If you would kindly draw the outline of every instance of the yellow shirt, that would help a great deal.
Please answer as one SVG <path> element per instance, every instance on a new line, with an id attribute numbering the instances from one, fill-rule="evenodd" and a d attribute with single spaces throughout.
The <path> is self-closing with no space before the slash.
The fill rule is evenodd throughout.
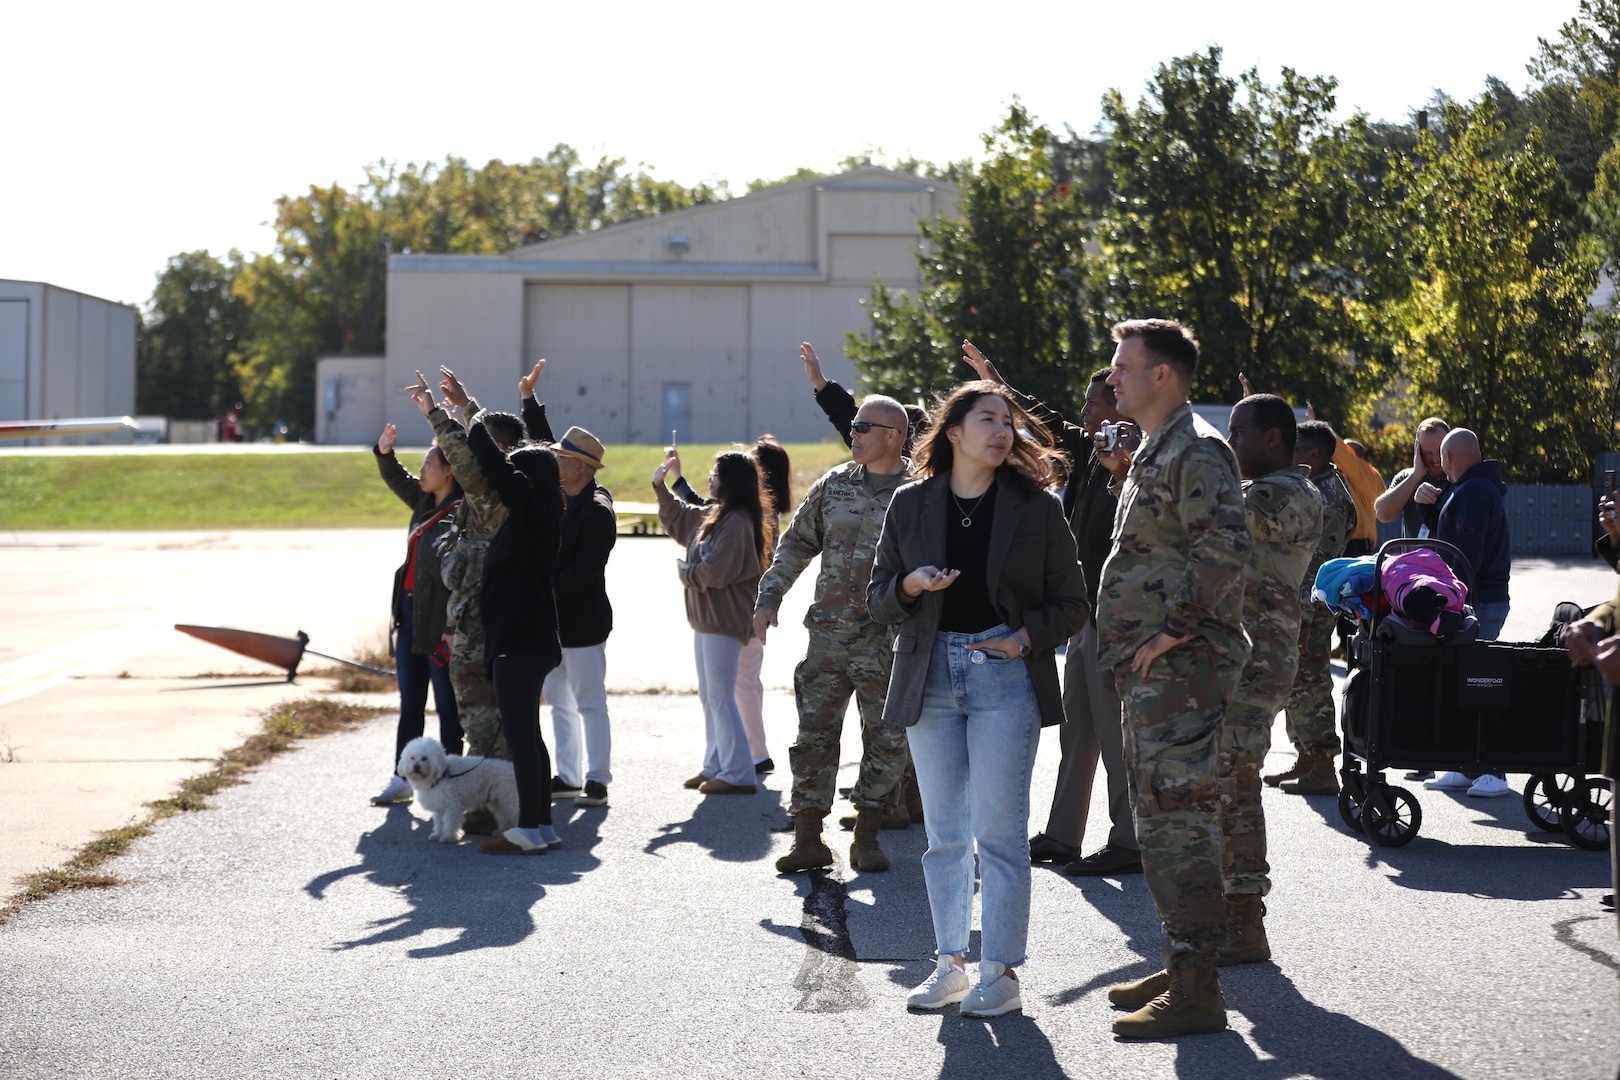
<path id="1" fill-rule="evenodd" d="M 1373 503 L 1386 487 L 1381 476 L 1371 464 L 1364 461 L 1341 440 L 1337 444 L 1332 462 L 1343 474 L 1352 494 L 1357 509 L 1357 525 L 1351 536 L 1351 540 L 1363 540 L 1375 545 L 1377 540 L 1377 523 Z"/>

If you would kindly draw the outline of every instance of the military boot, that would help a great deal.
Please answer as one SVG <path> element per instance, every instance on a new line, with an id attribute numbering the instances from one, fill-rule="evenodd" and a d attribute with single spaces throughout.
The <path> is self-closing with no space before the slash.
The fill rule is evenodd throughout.
<path id="1" fill-rule="evenodd" d="M 1278 784 L 1280 791 L 1290 794 L 1307 795 L 1338 795 L 1339 783 L 1335 769 L 1332 755 L 1301 755 L 1301 761 L 1307 763 L 1305 768 L 1297 778 Z"/>
<path id="2" fill-rule="evenodd" d="M 1262 962 L 1271 959 L 1271 954 L 1263 920 L 1266 910 L 1262 897 L 1257 894 L 1242 894 L 1227 896 L 1227 939 L 1215 955 L 1216 967 Z"/>
<path id="3" fill-rule="evenodd" d="M 822 825 L 824 813 L 818 810 L 802 810 L 794 815 L 794 840 L 792 849 L 777 860 L 775 866 L 779 873 L 794 873 L 833 866 L 833 853 L 822 840 Z"/>
<path id="4" fill-rule="evenodd" d="M 1144 1006 L 1168 990 L 1170 983 L 1168 971 L 1161 970 L 1145 978 L 1131 983 L 1117 984 L 1108 990 L 1108 999 L 1113 1005 L 1134 1010 Z"/>
<path id="5" fill-rule="evenodd" d="M 902 831 L 908 829 L 912 823 L 910 815 L 903 808 L 883 810 L 881 817 L 881 829 L 885 831 Z M 858 820 L 858 813 L 839 817 L 839 827 L 845 831 L 851 831 L 856 827 Z"/>
<path id="6" fill-rule="evenodd" d="M 880 847 L 878 837 L 882 816 L 880 811 L 862 808 L 858 813 L 853 842 L 850 849 L 849 860 L 851 868 L 864 872 L 880 872 L 889 870 L 890 860 Z"/>
<path id="7" fill-rule="evenodd" d="M 1305 771 L 1306 755 L 1301 754 L 1296 757 L 1295 764 L 1285 771 L 1266 775 L 1262 779 L 1267 786 L 1276 787 L 1285 781 L 1296 779 Z"/>
<path id="8" fill-rule="evenodd" d="M 1142 1039 L 1158 1039 L 1190 1034 L 1219 1032 L 1227 1027 L 1225 1005 L 1215 968 L 1206 964 L 1183 964 L 1166 970 L 1168 986 L 1164 992 L 1137 1010 L 1115 1021 L 1112 1027 L 1114 1034 L 1123 1038 Z"/>

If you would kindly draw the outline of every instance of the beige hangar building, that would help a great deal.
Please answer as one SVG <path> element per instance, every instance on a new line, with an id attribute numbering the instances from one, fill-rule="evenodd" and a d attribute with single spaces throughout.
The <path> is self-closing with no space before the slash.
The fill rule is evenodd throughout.
<path id="1" fill-rule="evenodd" d="M 796 358 L 801 340 L 815 344 L 827 375 L 854 389 L 854 370 L 844 353 L 844 334 L 870 325 L 860 301 L 870 296 L 874 274 L 895 289 L 918 285 L 919 220 L 956 211 L 958 191 L 950 185 L 875 167 L 774 188 L 741 197 L 518 249 L 504 256 L 396 255 L 390 260 L 388 280 L 388 350 L 385 358 L 328 358 L 317 375 L 319 441 L 370 443 L 385 419 L 398 427 L 402 442 L 426 443 L 427 429 L 406 394 L 398 392 L 421 370 L 437 381 L 438 365 L 452 367 L 487 407 L 517 410 L 517 379 L 541 356 L 549 360 L 539 389 L 556 431 L 581 424 L 607 443 L 664 444 L 673 430 L 696 444 L 749 440 L 768 430 L 787 441 L 817 441 L 831 433 Z"/>

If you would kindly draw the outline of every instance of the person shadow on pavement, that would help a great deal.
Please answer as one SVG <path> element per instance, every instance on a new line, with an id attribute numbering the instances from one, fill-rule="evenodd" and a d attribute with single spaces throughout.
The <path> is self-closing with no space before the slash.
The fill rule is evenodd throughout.
<path id="1" fill-rule="evenodd" d="M 984 1077 L 1016 1077 L 1020 1080 L 1066 1080 L 1070 1076 L 1057 1061 L 1051 1042 L 1033 1019 L 1021 1013 L 1012 1013 L 989 1020 L 960 1016 L 955 1009 L 948 1009 L 940 1018 L 937 1040 L 945 1049 L 945 1058 L 939 1074 L 940 1080 L 979 1080 Z"/>
<path id="2" fill-rule="evenodd" d="M 600 841 L 598 829 L 605 815 L 580 813 L 562 829 L 564 847 L 541 856 L 489 856 L 478 850 L 482 837 L 469 837 L 457 846 L 429 841 L 430 822 L 413 816 L 405 806 L 391 807 L 382 825 L 362 835 L 356 848 L 358 863 L 319 875 L 305 886 L 306 894 L 322 902 L 333 885 L 352 877 L 363 877 L 370 885 L 404 895 L 410 911 L 369 922 L 370 933 L 331 945 L 333 952 L 411 940 L 446 930 L 457 931 L 457 936 L 441 944 L 407 950 L 408 957 L 420 959 L 520 944 L 536 929 L 531 910 L 550 888 L 572 884 L 601 863 L 592 851 Z"/>
<path id="3" fill-rule="evenodd" d="M 657 855 L 663 848 L 682 843 L 692 843 L 708 850 L 715 859 L 731 862 L 753 862 L 769 856 L 773 847 L 772 823 L 781 817 L 782 792 L 762 787 L 756 795 L 699 796 L 690 818 L 682 822 L 672 822 L 659 827 L 659 833 L 643 848 L 646 854 Z"/>

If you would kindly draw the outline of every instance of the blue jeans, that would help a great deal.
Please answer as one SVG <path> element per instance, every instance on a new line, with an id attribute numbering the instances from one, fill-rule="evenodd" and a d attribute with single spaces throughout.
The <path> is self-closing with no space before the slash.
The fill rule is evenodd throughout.
<path id="1" fill-rule="evenodd" d="M 756 775 L 745 726 L 737 704 L 735 689 L 743 643 L 726 635 L 694 632 L 694 645 L 700 697 L 705 717 L 705 752 L 701 775 L 739 786 L 756 785 Z"/>
<path id="2" fill-rule="evenodd" d="M 439 724 L 439 739 L 447 755 L 461 755 L 464 734 L 460 724 L 453 688 L 448 668 L 435 665 L 427 655 L 412 652 L 413 596 L 405 592 L 395 650 L 396 678 L 400 694 L 400 712 L 393 765 L 396 769 L 404 746 L 413 739 L 424 735 L 428 688 L 431 683 Z"/>
<path id="3" fill-rule="evenodd" d="M 939 632 L 934 640 L 920 718 L 906 730 L 923 803 L 929 845 L 922 862 L 939 954 L 964 954 L 970 941 L 974 887 L 974 854 L 977 847 L 982 885 L 981 959 L 1016 967 L 1026 956 L 1031 889 L 1028 831 L 1030 783 L 1040 732 L 1039 710 L 1024 659 L 1001 659 L 967 650 L 967 645 L 1008 634 L 1006 625 L 975 634 Z"/>

